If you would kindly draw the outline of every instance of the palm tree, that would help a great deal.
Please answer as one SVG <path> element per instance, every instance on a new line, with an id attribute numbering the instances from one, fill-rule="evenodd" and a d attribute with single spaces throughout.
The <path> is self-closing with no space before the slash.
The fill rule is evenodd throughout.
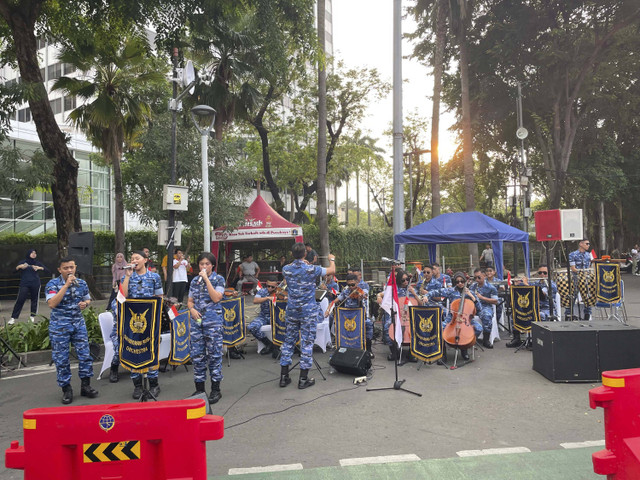
<path id="1" fill-rule="evenodd" d="M 145 37 L 133 34 L 125 36 L 114 35 L 114 43 L 104 41 L 105 35 L 98 35 L 90 41 L 79 45 L 65 46 L 59 57 L 61 61 L 70 64 L 87 75 L 76 77 L 61 77 L 55 82 L 53 89 L 62 91 L 68 95 L 79 97 L 84 103 L 69 113 L 69 118 L 74 125 L 83 131 L 94 145 L 101 148 L 105 159 L 113 168 L 115 199 L 115 252 L 125 251 L 124 238 L 124 215 L 122 178 L 120 164 L 125 144 L 130 144 L 150 116 L 150 109 L 147 96 L 147 87 L 158 82 L 164 82 L 164 74 L 152 65 L 147 54 L 149 50 Z"/>

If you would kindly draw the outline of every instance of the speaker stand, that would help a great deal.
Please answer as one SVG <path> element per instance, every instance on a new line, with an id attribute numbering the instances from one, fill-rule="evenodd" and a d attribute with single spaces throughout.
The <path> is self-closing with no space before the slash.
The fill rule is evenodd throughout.
<path id="1" fill-rule="evenodd" d="M 12 354 L 18 361 L 18 370 L 21 364 L 24 368 L 26 365 L 21 358 L 9 344 L 9 343 L 0 336 L 0 377 L 1 375 L 1 368 L 4 362 L 4 357 L 8 352 Z"/>
<path id="2" fill-rule="evenodd" d="M 402 387 L 403 383 L 407 380 L 404 379 L 400 380 L 398 378 L 398 372 L 399 358 L 401 354 L 401 347 L 399 350 L 396 345 L 394 349 L 395 357 L 394 366 L 395 364 L 395 380 L 392 387 L 368 388 L 366 390 L 367 392 L 371 391 L 394 390 L 400 390 L 421 397 L 423 394 L 406 389 Z"/>
<path id="3" fill-rule="evenodd" d="M 532 338 L 531 331 L 529 330 L 526 335 L 525 339 L 522 342 L 520 346 L 515 349 L 514 353 L 516 353 L 519 351 L 524 348 L 527 349 L 532 349 Z"/>
<path id="4" fill-rule="evenodd" d="M 319 364 L 313 355 L 312 354 L 312 359 L 315 366 L 322 377 L 325 382 L 326 378 L 323 373 Z M 299 361 L 289 366 L 289 373 L 293 370 L 298 366 L 300 362 Z M 294 354 L 297 353 L 301 355 L 301 351 L 297 344 L 294 348 Z M 278 356 L 278 360 L 280 357 L 280 352 Z"/>

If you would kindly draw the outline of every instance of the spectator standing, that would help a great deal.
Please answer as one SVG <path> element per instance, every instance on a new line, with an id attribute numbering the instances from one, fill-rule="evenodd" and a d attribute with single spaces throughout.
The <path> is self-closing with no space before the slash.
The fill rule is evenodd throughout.
<path id="1" fill-rule="evenodd" d="M 493 251 L 490 244 L 487 244 L 485 250 L 484 249 L 479 260 L 482 267 L 494 267 L 494 256 Z"/>
<path id="2" fill-rule="evenodd" d="M 50 273 L 48 269 L 40 262 L 36 260 L 37 254 L 36 249 L 31 249 L 26 252 L 25 260 L 16 266 L 16 271 L 20 272 L 21 277 L 20 281 L 18 297 L 14 306 L 9 323 L 10 325 L 14 324 L 16 319 L 20 316 L 25 301 L 29 298 L 31 299 L 30 321 L 34 322 L 34 318 L 38 310 L 38 303 L 40 288 L 40 278 L 38 272 L 45 271 L 43 272 Z"/>
<path id="3" fill-rule="evenodd" d="M 637 269 L 638 261 L 640 259 L 640 255 L 639 248 L 638 244 L 635 244 L 631 251 L 632 268 L 631 271 L 632 274 L 637 276 L 640 275 L 640 274 Z"/>
<path id="4" fill-rule="evenodd" d="M 313 249 L 310 243 L 305 243 L 306 252 L 306 256 L 305 258 L 309 263 L 314 265 L 319 263 L 318 262 L 318 256 L 317 252 Z"/>
<path id="5" fill-rule="evenodd" d="M 189 266 L 189 262 L 185 259 L 183 251 L 179 249 L 176 252 L 176 257 L 173 261 L 173 293 L 179 303 L 183 302 L 187 284 L 187 269 Z"/>

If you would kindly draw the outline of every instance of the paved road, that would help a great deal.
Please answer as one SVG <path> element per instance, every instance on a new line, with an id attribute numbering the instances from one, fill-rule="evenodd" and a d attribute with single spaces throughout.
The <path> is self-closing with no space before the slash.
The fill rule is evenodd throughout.
<path id="1" fill-rule="evenodd" d="M 386 361 L 386 347 L 376 343 L 373 376 L 366 385 L 353 386 L 351 376 L 331 372 L 328 363 L 331 352 L 315 355 L 327 378 L 324 382 L 316 370 L 311 372 L 318 382 L 312 389 L 296 390 L 295 383 L 284 389 L 277 387 L 279 365 L 269 357 L 257 355 L 254 342 L 249 342 L 246 358 L 224 366 L 223 397 L 212 412 L 224 416 L 226 428 L 223 440 L 207 443 L 209 478 L 256 471 L 256 467 L 280 465 L 302 469 L 277 474 L 249 473 L 246 478 L 395 478 L 442 478 L 463 479 L 563 478 L 568 479 L 601 478 L 592 473 L 590 454 L 601 447 L 603 437 L 602 410 L 590 410 L 588 403 L 588 391 L 599 384 L 558 384 L 550 382 L 532 369 L 532 354 L 528 351 L 515 352 L 504 347 L 508 336 L 504 334 L 494 349 L 478 353 L 475 362 L 454 371 L 435 365 L 418 368 L 416 364 L 406 364 L 399 369 L 399 377 L 407 380 L 404 387 L 422 393 L 422 398 L 400 391 L 367 392 L 366 387 L 391 387 L 395 377 L 392 363 Z M 45 365 L 15 372 L 0 379 L 0 450 L 7 448 L 11 440 L 22 439 L 21 413 L 27 408 L 59 406 L 60 391 L 55 385 L 55 372 Z M 191 372 L 179 369 L 160 375 L 161 399 L 180 399 L 192 393 L 193 387 Z M 118 385 L 97 379 L 101 403 L 129 403 L 132 384 L 124 377 Z M 629 323 L 640 327 L 640 278 L 625 275 Z M 340 466 L 386 460 L 371 457 L 397 456 L 411 462 L 374 465 Z M 23 478 L 20 472 L 0 469 L 0 480 Z M 86 405 L 90 402 L 80 396 L 73 405 Z M 517 452 L 501 455 L 462 456 L 500 452 Z"/>

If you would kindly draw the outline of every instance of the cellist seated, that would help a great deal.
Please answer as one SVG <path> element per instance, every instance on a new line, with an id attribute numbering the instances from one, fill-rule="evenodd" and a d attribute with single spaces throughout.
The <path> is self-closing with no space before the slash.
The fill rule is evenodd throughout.
<path id="1" fill-rule="evenodd" d="M 427 292 L 426 298 L 437 297 L 443 297 L 449 299 L 451 304 L 454 300 L 462 298 L 462 294 L 464 291 L 465 297 L 476 303 L 478 299 L 476 297 L 466 286 L 467 281 L 465 273 L 460 272 L 456 272 L 452 278 L 453 288 L 442 288 L 438 290 L 434 290 Z M 482 333 L 483 329 L 481 324 L 473 318 L 471 318 L 470 323 L 474 330 L 475 336 L 477 337 Z M 450 308 L 443 320 L 443 332 L 445 328 L 452 320 L 453 313 Z M 467 360 L 470 358 L 466 349 L 460 349 L 463 359 Z"/>

